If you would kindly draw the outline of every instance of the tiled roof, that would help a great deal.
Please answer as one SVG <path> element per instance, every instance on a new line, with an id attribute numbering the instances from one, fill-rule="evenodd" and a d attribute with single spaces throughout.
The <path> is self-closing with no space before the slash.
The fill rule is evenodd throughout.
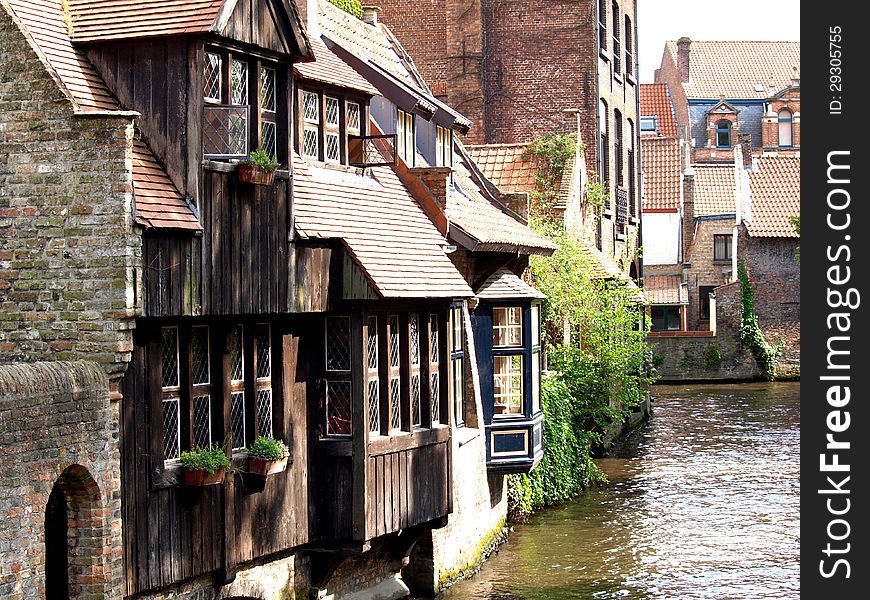
<path id="1" fill-rule="evenodd" d="M 136 212 L 136 222 L 146 228 L 162 228 L 196 230 L 202 229 L 198 220 L 163 168 L 159 165 L 151 152 L 142 140 L 136 139 L 133 143 L 133 169 L 132 173 Z"/>
<path id="2" fill-rule="evenodd" d="M 641 138 L 641 154 L 643 174 L 643 210 L 679 210 L 681 194 L 681 158 L 679 142 L 676 138 Z"/>
<path id="3" fill-rule="evenodd" d="M 731 99 L 767 99 L 791 84 L 792 79 L 800 79 L 800 42 L 770 41 L 691 41 L 689 57 L 689 81 L 683 84 L 688 99 L 717 99 L 722 96 Z M 675 41 L 667 41 L 666 49 L 677 64 L 677 46 Z"/>
<path id="4" fill-rule="evenodd" d="M 763 156 L 758 158 L 758 170 L 750 173 L 750 188 L 752 207 L 752 220 L 747 222 L 747 230 L 752 237 L 778 237 L 795 238 L 799 237 L 788 217 L 800 215 L 800 156 L 782 155 L 779 156 Z"/>
<path id="5" fill-rule="evenodd" d="M 294 155 L 294 215 L 300 235 L 315 238 L 343 240 L 350 253 L 377 291 L 385 298 L 468 297 L 472 295 L 470 288 L 445 253 L 446 242 L 408 191 L 389 167 L 371 168 L 371 176 L 361 176 L 354 173 L 312 166 Z"/>
<path id="6" fill-rule="evenodd" d="M 107 0 L 67 0 L 72 27 L 71 36 L 77 42 L 101 41 L 132 38 L 209 32 L 213 27 L 227 0 L 141 0 L 131 1 Z"/>
<path id="7" fill-rule="evenodd" d="M 61 8 L 61 3 L 56 0 L 6 0 L 20 22 L 20 26 L 38 51 L 48 63 L 49 68 L 57 75 L 65 91 L 71 98 L 76 108 L 83 110 L 117 110 L 121 108 L 97 72 L 81 49 L 73 47 Z"/>
<path id="8" fill-rule="evenodd" d="M 457 189 L 451 189 L 447 201 L 446 214 L 451 224 L 457 226 L 480 243 L 474 250 L 481 251 L 521 251 L 525 253 L 550 254 L 556 249 L 556 245 L 537 233 L 502 210 L 483 196 L 467 169 L 460 161 L 454 167 Z"/>
<path id="9" fill-rule="evenodd" d="M 524 159 L 523 155 L 528 150 L 528 144 L 494 144 L 492 145 L 466 145 L 466 149 L 485 176 L 500 190 L 507 193 L 524 192 L 534 192 L 537 185 L 535 178 L 535 163 L 530 159 Z"/>
<path id="10" fill-rule="evenodd" d="M 651 304 L 655 305 L 676 304 L 688 304 L 688 289 L 683 283 L 681 275 L 649 275 L 644 278 L 644 291 Z"/>
<path id="11" fill-rule="evenodd" d="M 640 84 L 640 116 L 658 116 L 658 128 L 660 135 L 673 138 L 677 137 L 677 125 L 673 107 L 667 85 L 663 83 Z"/>
<path id="12" fill-rule="evenodd" d="M 413 88 L 420 89 L 422 83 L 414 78 L 388 37 L 377 27 L 373 27 L 324 0 L 316 0 L 319 7 L 318 24 L 323 34 L 328 38 L 358 57 L 371 60 L 384 70 Z"/>
<path id="13" fill-rule="evenodd" d="M 693 164 L 694 176 L 694 217 L 736 214 L 735 191 L 735 178 L 734 165 L 730 163 L 716 164 Z"/>
<path id="14" fill-rule="evenodd" d="M 477 292 L 477 297 L 483 299 L 519 299 L 523 298 L 532 299 L 543 299 L 547 297 L 538 290 L 528 285 L 513 273 L 506 269 L 501 269 L 488 278 Z"/>
<path id="15" fill-rule="evenodd" d="M 30 39 L 35 51 L 45 59 L 47 68 L 55 73 L 60 84 L 76 108 L 86 111 L 104 110 L 115 111 L 123 109 L 109 91 L 104 81 L 89 61 L 82 50 L 72 45 L 59 2 L 48 0 L 7 0 L 19 21 L 19 26 Z M 137 223 L 146 227 L 185 229 L 200 229 L 198 220 L 144 142 L 138 139 L 133 142 L 133 183 Z"/>
<path id="16" fill-rule="evenodd" d="M 310 41 L 315 61 L 294 64 L 294 69 L 302 78 L 334 85 L 348 89 L 357 90 L 372 96 L 381 95 L 378 90 L 355 70 L 332 52 L 325 44 L 320 36 L 312 36 Z"/>

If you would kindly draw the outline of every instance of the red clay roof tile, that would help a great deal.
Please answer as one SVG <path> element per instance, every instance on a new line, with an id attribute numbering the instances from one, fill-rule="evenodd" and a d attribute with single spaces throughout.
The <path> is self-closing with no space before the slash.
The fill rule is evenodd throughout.
<path id="1" fill-rule="evenodd" d="M 528 144 L 496 144 L 492 145 L 466 145 L 466 149 L 485 176 L 500 190 L 507 193 L 524 192 L 530 193 L 536 190 L 535 168 L 534 161 L 523 158 L 528 148 Z"/>
<path id="2" fill-rule="evenodd" d="M 751 237 L 774 237 L 795 238 L 799 237 L 788 218 L 792 216 L 800 216 L 800 157 L 792 155 L 780 155 L 778 156 L 762 156 L 757 159 L 757 170 L 750 173 L 751 213 L 751 221 L 747 220 L 747 229 Z"/>
<path id="3" fill-rule="evenodd" d="M 683 283 L 682 277 L 678 275 L 648 275 L 644 277 L 644 291 L 651 304 L 655 305 L 676 304 L 688 304 L 688 289 Z"/>
<path id="4" fill-rule="evenodd" d="M 75 42 L 102 41 L 207 32 L 211 30 L 221 12 L 226 0 L 68 0 L 71 35 Z"/>
<path id="5" fill-rule="evenodd" d="M 347 89 L 357 90 L 372 96 L 381 95 L 377 88 L 370 83 L 327 47 L 320 36 L 312 36 L 310 41 L 315 60 L 314 62 L 298 63 L 293 66 L 296 72 L 301 78 L 338 86 Z"/>
<path id="6" fill-rule="evenodd" d="M 643 210 L 679 210 L 681 198 L 681 158 L 679 142 L 676 138 L 641 138 L 641 154 L 643 174 Z"/>
<path id="7" fill-rule="evenodd" d="M 712 163 L 693 165 L 694 177 L 694 217 L 736 214 L 735 187 L 735 166 L 731 163 L 716 164 Z"/>
<path id="8" fill-rule="evenodd" d="M 766 99 L 790 85 L 793 79 L 800 79 L 800 42 L 774 41 L 691 41 L 689 57 L 689 82 L 682 83 L 688 99 L 717 99 L 723 96 L 730 99 Z M 677 49 L 675 41 L 667 41 L 666 48 L 676 65 Z"/>
<path id="9" fill-rule="evenodd" d="M 136 212 L 136 222 L 146 228 L 161 228 L 195 230 L 202 230 L 198 220 L 163 168 L 159 165 L 151 152 L 142 140 L 136 139 L 133 143 L 133 169 L 132 173 Z"/>
<path id="10" fill-rule="evenodd" d="M 640 116 L 658 116 L 658 129 L 660 136 L 677 138 L 677 126 L 674 109 L 667 85 L 663 83 L 656 84 L 640 84 Z"/>
<path id="11" fill-rule="evenodd" d="M 546 299 L 545 295 L 533 287 L 528 285 L 512 272 L 507 269 L 501 269 L 488 278 L 476 293 L 478 298 L 495 300 L 500 299 L 518 299 L 522 298 L 533 299 Z"/>

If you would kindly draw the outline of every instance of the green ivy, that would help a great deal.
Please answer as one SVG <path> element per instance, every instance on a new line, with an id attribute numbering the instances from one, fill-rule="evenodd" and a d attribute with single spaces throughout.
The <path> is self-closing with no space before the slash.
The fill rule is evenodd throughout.
<path id="1" fill-rule="evenodd" d="M 358 18 L 362 18 L 362 5 L 360 0 L 329 0 L 329 2 L 348 13 Z"/>
<path id="2" fill-rule="evenodd" d="M 577 139 L 575 134 L 545 134 L 537 137 L 531 142 L 522 157 L 524 161 L 534 160 L 537 169 L 534 176 L 536 181 L 536 189 L 531 196 L 534 213 L 548 217 L 552 217 L 552 212 L 557 202 L 559 190 L 555 186 L 562 177 L 567 163 L 576 154 Z"/>
<path id="3" fill-rule="evenodd" d="M 592 279 L 590 259 L 578 241 L 573 239 L 555 222 L 532 219 L 532 227 L 556 243 L 559 249 L 550 257 L 532 256 L 530 267 L 535 286 L 548 296 L 542 308 L 547 327 L 545 342 L 550 375 L 542 381 L 541 398 L 544 415 L 544 455 L 541 462 L 530 474 L 511 476 L 508 483 L 509 514 L 514 518 L 550 504 L 573 497 L 591 484 L 604 480 L 604 476 L 592 460 L 592 448 L 601 443 L 602 432 L 615 422 L 619 422 L 646 397 L 646 385 L 652 380 L 644 374 L 649 354 L 641 312 L 623 283 Z M 562 344 L 565 325 L 574 333 L 569 344 Z"/>
<path id="4" fill-rule="evenodd" d="M 800 216 L 790 216 L 789 220 L 800 238 Z M 795 257 L 798 262 L 800 262 L 800 245 L 798 245 L 795 252 Z"/>
<path id="5" fill-rule="evenodd" d="M 722 360 L 722 355 L 720 349 L 715 343 L 712 342 L 708 344 L 703 353 L 704 367 L 707 371 L 715 371 L 720 368 Z"/>
<path id="6" fill-rule="evenodd" d="M 784 340 L 773 346 L 768 343 L 760 327 L 754 305 L 754 294 L 744 262 L 740 260 L 738 264 L 738 275 L 741 287 L 742 312 L 740 330 L 740 340 L 752 353 L 765 379 L 772 380 L 776 377 L 776 367 L 785 344 Z"/>

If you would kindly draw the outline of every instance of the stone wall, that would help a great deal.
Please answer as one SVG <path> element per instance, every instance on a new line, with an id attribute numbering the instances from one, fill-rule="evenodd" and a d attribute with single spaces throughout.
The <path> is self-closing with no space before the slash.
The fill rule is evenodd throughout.
<path id="1" fill-rule="evenodd" d="M 122 373 L 132 350 L 131 330 L 137 298 L 134 282 L 140 244 L 132 229 L 132 115 L 75 113 L 70 102 L 4 10 L 0 11 L 0 160 L 0 361 L 70 360 L 85 359 L 100 363 L 110 375 Z"/>
<path id="2" fill-rule="evenodd" d="M 102 369 L 92 361 L 0 365 L 0 444 L 3 448 L 0 476 L 4 492 L 0 498 L 0 597 L 8 600 L 45 598 L 46 572 L 46 507 L 55 484 L 63 493 L 67 509 L 67 542 L 60 541 L 60 552 L 68 555 L 70 594 L 85 598 L 121 598 L 123 566 L 122 558 L 118 404 L 109 400 L 108 381 Z"/>
<path id="3" fill-rule="evenodd" d="M 707 219 L 698 221 L 696 225 L 696 234 L 685 259 L 691 263 L 688 276 L 689 305 L 687 311 L 687 325 L 689 330 L 697 330 L 701 327 L 700 316 L 700 305 L 699 286 L 720 286 L 727 282 L 727 278 L 732 270 L 732 260 L 718 261 L 714 260 L 714 235 L 733 235 L 734 217 L 727 218 Z M 708 329 L 705 322 L 703 329 Z"/>

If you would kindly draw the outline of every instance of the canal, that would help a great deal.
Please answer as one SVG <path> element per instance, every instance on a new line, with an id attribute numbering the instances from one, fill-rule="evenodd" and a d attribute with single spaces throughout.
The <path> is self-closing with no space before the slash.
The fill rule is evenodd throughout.
<path id="1" fill-rule="evenodd" d="M 730 385 L 655 386 L 653 418 L 625 439 L 610 457 L 598 461 L 611 482 L 568 503 L 537 513 L 525 524 L 514 525 L 507 544 L 485 564 L 478 575 L 451 588 L 441 597 L 446 600 L 555 600 L 598 598 L 730 598 L 798 598 L 799 582 L 799 383 Z"/>

